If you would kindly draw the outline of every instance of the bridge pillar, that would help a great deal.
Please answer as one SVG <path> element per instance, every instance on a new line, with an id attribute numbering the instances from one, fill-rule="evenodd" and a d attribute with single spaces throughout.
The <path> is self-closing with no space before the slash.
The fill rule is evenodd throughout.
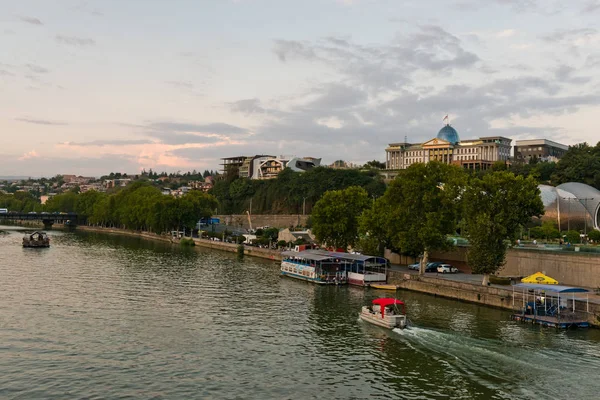
<path id="1" fill-rule="evenodd" d="M 53 220 L 49 220 L 43 219 L 45 220 L 42 220 L 44 226 L 44 230 L 51 230 L 54 222 Z"/>

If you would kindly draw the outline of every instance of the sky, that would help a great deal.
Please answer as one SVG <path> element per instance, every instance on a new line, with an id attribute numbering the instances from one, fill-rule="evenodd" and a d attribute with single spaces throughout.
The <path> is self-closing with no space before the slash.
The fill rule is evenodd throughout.
<path id="1" fill-rule="evenodd" d="M 600 113 L 600 32 L 596 27 L 600 12 L 600 0 L 191 0 L 0 0 L 0 176 L 52 176 L 58 174 L 98 176 L 114 172 L 138 173 L 142 169 L 167 172 L 218 169 L 221 157 L 261 154 L 317 157 L 327 164 L 339 159 L 354 163 L 385 159 L 386 145 L 405 140 L 418 144 L 436 136 L 446 114 L 462 139 L 499 135 L 514 139 L 545 138 L 569 145 L 599 142 L 595 119 Z"/>

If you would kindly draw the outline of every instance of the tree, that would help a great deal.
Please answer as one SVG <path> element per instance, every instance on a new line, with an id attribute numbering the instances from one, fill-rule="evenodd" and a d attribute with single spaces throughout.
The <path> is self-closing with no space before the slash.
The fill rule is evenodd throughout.
<path id="1" fill-rule="evenodd" d="M 386 166 L 384 162 L 382 162 L 375 160 L 373 160 L 366 163 L 365 166 L 366 167 L 377 169 L 385 169 Z"/>
<path id="2" fill-rule="evenodd" d="M 483 284 L 487 285 L 489 281 L 489 275 L 496 272 L 504 265 L 507 246 L 516 237 L 521 227 L 530 221 L 533 216 L 542 216 L 544 209 L 537 183 L 532 177 L 525 178 L 521 176 L 517 177 L 509 172 L 495 172 L 486 175 L 481 179 L 476 178 L 472 180 L 463 195 L 464 213 L 464 224 L 470 245 L 467 256 L 468 262 L 474 273 L 484 274 Z"/>
<path id="3" fill-rule="evenodd" d="M 346 250 L 349 245 L 354 246 L 358 239 L 358 219 L 361 214 L 371 203 L 366 190 L 360 187 L 354 186 L 342 190 L 328 191 L 323 196 L 315 205 L 313 209 L 312 216 L 313 232 L 319 242 L 338 248 Z"/>
<path id="4" fill-rule="evenodd" d="M 581 239 L 580 233 L 579 232 L 574 230 L 571 230 L 566 233 L 566 238 L 567 242 L 572 244 L 576 244 L 580 243 Z"/>
<path id="5" fill-rule="evenodd" d="M 384 195 L 376 200 L 372 208 L 366 211 L 361 218 L 361 231 L 380 240 L 391 249 L 415 256 L 423 254 L 420 271 L 423 275 L 430 251 L 450 248 L 453 244 L 447 240 L 447 235 L 455 233 L 460 210 L 460 195 L 466 181 L 466 174 L 462 168 L 433 161 L 426 164 L 414 164 L 402 171 L 390 185 Z"/>
<path id="6" fill-rule="evenodd" d="M 599 243 L 600 241 L 600 231 L 593 229 L 595 230 L 591 230 L 588 234 L 588 238 L 594 242 L 595 243 Z"/>
<path id="7" fill-rule="evenodd" d="M 600 141 L 594 148 L 586 143 L 582 143 L 574 146 L 569 147 L 569 149 L 557 164 L 552 178 L 552 183 L 556 185 L 567 182 L 579 182 L 588 184 L 600 190 Z"/>

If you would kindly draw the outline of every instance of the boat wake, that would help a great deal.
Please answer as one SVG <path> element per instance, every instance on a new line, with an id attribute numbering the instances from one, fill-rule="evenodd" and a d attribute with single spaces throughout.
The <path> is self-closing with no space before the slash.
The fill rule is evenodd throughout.
<path id="1" fill-rule="evenodd" d="M 490 388 L 513 394 L 515 379 L 521 379 L 526 375 L 529 385 L 526 392 L 519 392 L 519 396 L 528 397 L 533 394 L 544 393 L 549 396 L 560 396 L 560 393 L 549 388 L 561 388 L 565 390 L 572 386 L 577 385 L 578 377 L 569 371 L 576 371 L 573 367 L 574 357 L 565 351 L 549 349 L 545 351 L 501 340 L 473 338 L 458 332 L 437 330 L 413 326 L 407 328 L 393 330 L 406 344 L 409 348 L 421 353 L 426 357 L 433 358 L 448 365 L 462 375 L 468 375 Z M 600 362 L 593 362 L 596 367 L 600 367 Z"/>

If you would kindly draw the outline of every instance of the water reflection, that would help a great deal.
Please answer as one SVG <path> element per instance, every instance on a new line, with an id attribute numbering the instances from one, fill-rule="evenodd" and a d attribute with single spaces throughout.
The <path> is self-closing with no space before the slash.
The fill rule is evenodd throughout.
<path id="1" fill-rule="evenodd" d="M 405 301 L 415 328 L 403 331 L 389 331 L 358 321 L 358 310 L 373 299 L 390 293 L 349 287 L 321 287 L 279 276 L 277 263 L 247 258 L 240 262 L 234 254 L 180 247 L 128 237 L 113 237 L 96 234 L 51 232 L 51 249 L 21 249 L 21 233 L 13 230 L 0 237 L 0 395 L 4 398 L 182 398 L 324 398 L 339 399 L 372 397 L 431 398 L 531 398 L 560 397 L 567 391 L 577 399 L 594 396 L 594 378 L 600 370 L 600 336 L 597 330 L 561 332 L 510 322 L 508 312 L 401 290 L 395 295 Z"/>

